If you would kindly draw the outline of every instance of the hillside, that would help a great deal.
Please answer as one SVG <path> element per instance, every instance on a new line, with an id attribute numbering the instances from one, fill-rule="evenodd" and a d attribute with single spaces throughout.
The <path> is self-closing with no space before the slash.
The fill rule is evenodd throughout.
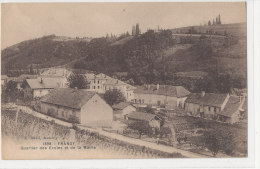
<path id="1" fill-rule="evenodd" d="M 23 42 L 5 49 L 2 52 L 2 73 L 6 73 L 6 70 L 15 69 L 25 69 L 32 65 L 36 67 L 47 67 L 61 65 L 72 68 L 81 69 L 87 69 L 112 75 L 116 72 L 128 72 L 127 79 L 131 79 L 138 85 L 148 83 L 155 83 L 177 85 L 182 85 L 192 91 L 197 91 L 206 86 L 208 91 L 226 92 L 221 88 L 227 88 L 231 86 L 241 88 L 246 87 L 246 28 L 246 24 L 231 24 L 211 26 L 204 26 L 188 27 L 169 30 L 163 30 L 159 32 L 155 32 L 151 30 L 137 36 L 132 36 L 122 37 L 115 39 L 104 38 L 86 39 L 75 39 L 64 37 L 58 37 L 53 35 Z M 202 71 L 208 74 L 206 82 L 201 83 L 192 79 L 174 77 L 177 72 L 190 72 L 192 71 Z M 227 84 L 218 84 L 224 80 Z"/>
<path id="2" fill-rule="evenodd" d="M 46 36 L 41 38 L 25 41 L 15 45 L 7 48 L 2 51 L 2 55 L 1 59 L 2 63 L 2 73 L 7 73 L 7 70 L 28 69 L 32 64 L 38 68 L 55 66 L 65 64 L 72 61 L 84 56 L 86 52 L 84 51 L 89 40 L 68 38 L 62 37 L 58 37 L 54 35 L 49 35 L 51 36 Z"/>

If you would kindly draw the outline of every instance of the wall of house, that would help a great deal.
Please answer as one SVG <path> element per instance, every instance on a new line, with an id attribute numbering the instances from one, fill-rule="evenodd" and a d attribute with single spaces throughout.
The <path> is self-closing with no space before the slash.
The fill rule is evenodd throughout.
<path id="1" fill-rule="evenodd" d="M 53 89 L 33 89 L 33 96 L 34 98 L 39 97 L 41 97 L 47 95 L 49 92 L 50 91 Z"/>
<path id="2" fill-rule="evenodd" d="M 125 98 L 126 96 L 126 101 L 129 102 L 133 102 L 134 100 L 134 90 L 126 90 L 126 94 Z"/>
<path id="3" fill-rule="evenodd" d="M 53 104 L 45 103 L 41 102 L 41 112 L 45 114 L 53 116 L 61 119 L 68 120 L 68 121 L 72 119 L 73 118 L 75 118 L 79 120 L 80 116 L 80 111 L 75 109 L 70 108 L 62 106 L 55 105 Z"/>
<path id="4" fill-rule="evenodd" d="M 33 98 L 33 91 L 27 84 L 24 90 L 24 96 L 28 98 Z"/>
<path id="5" fill-rule="evenodd" d="M 203 111 L 206 116 L 211 116 L 215 115 L 215 114 L 220 112 L 221 111 L 221 107 L 209 106 L 203 106 Z"/>
<path id="6" fill-rule="evenodd" d="M 137 110 L 136 109 L 136 108 L 130 105 L 126 107 L 122 110 L 122 118 L 125 119 L 125 115 L 130 113 Z"/>
<path id="7" fill-rule="evenodd" d="M 179 100 L 177 97 L 173 97 L 162 95 L 147 94 L 139 93 L 134 93 L 134 103 L 138 103 L 142 104 L 153 105 L 157 106 L 158 105 L 167 105 L 165 104 L 171 105 L 171 107 L 177 108 L 178 103 L 182 102 L 182 99 Z"/>
<path id="8" fill-rule="evenodd" d="M 100 127 L 110 126 L 112 125 L 113 117 L 113 111 L 111 107 L 101 98 L 97 95 L 94 95 L 81 109 L 80 121 L 81 123 L 82 124 L 90 126 L 102 126 Z"/>
<path id="9" fill-rule="evenodd" d="M 104 79 L 93 79 L 89 80 L 90 84 L 89 83 L 90 89 L 89 87 L 88 91 L 93 91 L 99 93 L 105 93 L 104 87 L 103 84 L 104 84 L 106 80 Z"/>
<path id="10" fill-rule="evenodd" d="M 192 115 L 195 115 L 200 112 L 204 112 L 205 117 L 212 117 L 217 113 L 221 111 L 221 108 L 219 107 L 204 105 L 203 107 L 198 104 L 190 103 L 185 103 L 185 111 L 189 113 L 192 113 Z"/>
<path id="11" fill-rule="evenodd" d="M 67 84 L 68 82 L 66 77 L 58 76 L 52 76 L 54 77 L 46 76 L 42 76 L 38 77 L 39 81 L 40 81 L 42 77 L 43 82 L 45 81 L 49 82 L 51 81 L 52 83 L 55 82 L 57 83 L 59 88 L 67 88 L 68 86 Z"/>

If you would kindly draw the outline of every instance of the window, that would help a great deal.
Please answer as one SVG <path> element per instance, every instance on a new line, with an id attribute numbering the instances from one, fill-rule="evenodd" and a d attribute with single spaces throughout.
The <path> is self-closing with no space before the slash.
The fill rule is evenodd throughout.
<path id="1" fill-rule="evenodd" d="M 214 111 L 216 114 L 216 107 L 214 107 Z"/>
<path id="2" fill-rule="evenodd" d="M 92 87 L 95 89 L 95 86 Z"/>
<path id="3" fill-rule="evenodd" d="M 162 104 L 161 103 L 160 101 L 157 101 L 157 104 L 158 106 Z"/>
<path id="4" fill-rule="evenodd" d="M 99 90 L 99 88 L 101 87 L 97 86 Z"/>
<path id="5" fill-rule="evenodd" d="M 137 101 L 135 98 L 134 100 L 135 104 Z"/>
<path id="6" fill-rule="evenodd" d="M 97 82 L 99 85 L 99 80 Z"/>
<path id="7" fill-rule="evenodd" d="M 208 111 L 210 111 L 210 107 L 208 107 Z"/>
<path id="8" fill-rule="evenodd" d="M 144 99 L 142 99 L 142 103 L 144 103 Z"/>
<path id="9" fill-rule="evenodd" d="M 64 117 L 64 112 L 62 112 L 62 117 Z"/>

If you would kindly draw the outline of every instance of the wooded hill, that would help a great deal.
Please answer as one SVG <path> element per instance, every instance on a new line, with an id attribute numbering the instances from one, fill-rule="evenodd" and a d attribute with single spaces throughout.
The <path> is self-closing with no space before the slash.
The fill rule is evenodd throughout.
<path id="1" fill-rule="evenodd" d="M 175 30 L 162 30 L 158 32 L 150 30 L 140 35 L 133 36 L 127 35 L 123 35 L 117 38 L 112 38 L 106 37 L 92 39 L 91 41 L 84 39 L 60 39 L 54 35 L 47 36 L 40 38 L 23 42 L 7 48 L 2 51 L 2 73 L 7 73 L 7 70 L 12 70 L 27 69 L 32 65 L 36 68 L 64 65 L 73 68 L 92 70 L 112 75 L 116 72 L 128 72 L 126 79 L 132 79 L 136 85 L 148 83 L 160 84 L 183 85 L 192 91 L 197 91 L 203 88 L 211 92 L 225 92 L 228 88 L 233 87 L 243 88 L 246 87 L 246 35 L 245 24 L 233 24 L 231 25 L 224 25 L 193 27 L 186 27 L 180 32 L 181 29 Z M 179 78 L 174 75 L 178 72 L 190 72 L 192 71 L 202 71 L 209 74 L 202 80 L 196 80 L 188 78 Z M 178 37 L 172 35 L 177 33 L 183 33 Z M 228 82 L 220 84 L 223 80 Z"/>

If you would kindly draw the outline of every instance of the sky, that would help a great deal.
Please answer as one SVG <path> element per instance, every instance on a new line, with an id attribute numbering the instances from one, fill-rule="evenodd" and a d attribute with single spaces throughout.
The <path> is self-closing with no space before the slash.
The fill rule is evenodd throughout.
<path id="1" fill-rule="evenodd" d="M 133 3 L 111 3 L 10 3 L 2 4 L 1 11 L 1 41 L 2 49 L 20 42 L 26 40 L 53 34 L 58 36 L 79 37 L 100 37 L 110 33 L 118 35 L 127 31 L 131 32 L 132 26 L 138 22 L 143 33 L 149 28 L 154 29 L 159 26 L 165 29 L 169 29 L 186 26 L 198 25 L 206 23 L 209 19 L 211 20 L 219 14 L 221 15 L 221 20 L 223 24 L 230 23 L 246 22 L 246 4 L 243 2 L 229 2 L 207 3 L 203 2 L 197 3 L 166 2 L 148 3 L 139 2 Z"/>

